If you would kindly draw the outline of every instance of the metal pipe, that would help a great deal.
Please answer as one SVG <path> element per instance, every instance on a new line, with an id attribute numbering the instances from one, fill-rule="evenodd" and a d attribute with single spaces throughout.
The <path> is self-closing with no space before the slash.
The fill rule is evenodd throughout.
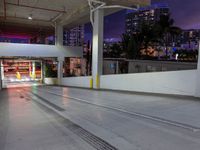
<path id="1" fill-rule="evenodd" d="M 54 18 L 50 21 L 54 22 L 58 19 L 64 14 L 62 13 L 59 14 Z"/>
<path id="2" fill-rule="evenodd" d="M 99 9 L 104 7 L 106 4 L 104 3 L 91 10 L 93 12 Z"/>
<path id="3" fill-rule="evenodd" d="M 138 9 L 138 7 L 136 8 L 124 6 L 118 5 L 111 5 L 109 6 L 104 6 L 100 8 L 104 9 L 108 9 L 115 8 L 120 8 L 124 9 L 133 10 L 137 11 Z"/>
<path id="4" fill-rule="evenodd" d="M 42 10 L 47 11 L 57 12 L 62 13 L 66 13 L 66 11 L 62 10 L 58 10 L 45 8 L 39 7 L 31 6 L 20 4 L 18 4 L 6 2 L 7 5 L 19 6 L 20 7 L 25 7 L 29 8 Z M 4 0 L 4 1 L 5 1 L 6 0 Z"/>
<path id="5" fill-rule="evenodd" d="M 88 0 L 88 4 L 90 8 L 90 21 L 92 25 L 93 27 L 94 25 L 93 14 L 92 10 L 93 8 L 92 4 L 90 0 Z"/>
<path id="6" fill-rule="evenodd" d="M 90 9 L 90 21 L 93 27 L 94 25 L 94 20 L 93 15 L 94 11 L 98 10 L 99 9 L 106 5 L 106 3 L 101 1 L 95 0 L 88 0 L 88 2 Z M 95 7 L 91 4 L 94 3 L 99 4 L 99 6 Z"/>
<path id="7" fill-rule="evenodd" d="M 106 3 L 98 0 L 88 0 L 88 4 L 90 8 L 90 21 L 93 27 L 94 23 L 93 14 L 96 10 L 101 9 L 110 9 L 117 8 L 126 9 L 133 10 L 137 11 L 139 9 L 139 5 L 137 5 L 137 8 L 130 7 L 118 5 L 113 5 L 107 6 Z M 91 3 L 95 3 L 100 5 L 98 6 L 96 6 L 96 7 Z"/>

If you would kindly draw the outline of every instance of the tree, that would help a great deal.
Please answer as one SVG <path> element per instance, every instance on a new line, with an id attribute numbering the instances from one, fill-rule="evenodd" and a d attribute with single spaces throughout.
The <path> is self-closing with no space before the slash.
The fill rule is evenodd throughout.
<path id="1" fill-rule="evenodd" d="M 122 53 L 122 49 L 120 43 L 114 43 L 110 48 L 111 51 L 110 51 L 108 55 L 110 56 L 108 57 L 115 58 L 120 58 L 120 57 Z"/>
<path id="2" fill-rule="evenodd" d="M 122 45 L 121 43 L 122 47 L 123 52 L 124 50 L 125 56 L 127 58 L 129 54 L 128 53 L 128 47 L 130 39 L 130 35 L 126 33 L 124 33 L 124 35 L 123 33 L 121 38 L 122 40 Z"/>
<path id="3" fill-rule="evenodd" d="M 174 37 L 180 34 L 182 30 L 178 27 L 172 25 L 174 25 L 174 20 L 170 18 L 170 15 L 162 15 L 161 17 L 160 15 L 160 20 L 156 23 L 155 27 L 157 31 L 157 33 L 160 38 L 159 42 L 163 44 L 165 46 L 166 52 L 166 57 L 168 57 L 168 49 L 170 45 L 171 44 L 169 43 L 174 41 Z"/>
<path id="4" fill-rule="evenodd" d="M 136 59 L 138 58 L 140 54 L 139 49 L 140 51 L 140 44 L 141 46 L 138 35 L 136 33 L 135 35 L 123 34 L 122 37 L 122 49 L 125 53 L 125 57 L 128 59 Z"/>
<path id="5" fill-rule="evenodd" d="M 141 30 L 139 34 L 140 42 L 141 43 L 140 46 L 142 47 L 139 47 L 145 49 L 146 53 L 147 56 L 148 50 L 147 52 L 148 47 L 153 45 L 156 41 L 157 43 L 158 36 L 155 25 L 149 26 L 148 24 L 144 23 L 142 23 Z"/>
<path id="6" fill-rule="evenodd" d="M 167 15 L 162 15 L 161 17 L 160 15 L 160 20 L 154 24 L 152 25 L 147 24 L 149 23 L 143 22 L 141 24 L 140 32 L 139 32 L 132 34 L 123 34 L 122 37 L 122 48 L 125 53 L 126 58 L 133 59 L 140 58 L 140 50 L 143 49 L 145 50 L 146 56 L 148 56 L 148 47 L 150 46 L 154 47 L 156 45 L 161 45 L 165 46 L 166 50 L 166 55 L 168 58 L 168 49 L 169 47 L 171 42 L 174 42 L 175 37 L 177 36 L 181 33 L 181 29 L 175 26 L 173 26 L 174 22 L 175 21 L 169 17 L 171 16 Z"/>

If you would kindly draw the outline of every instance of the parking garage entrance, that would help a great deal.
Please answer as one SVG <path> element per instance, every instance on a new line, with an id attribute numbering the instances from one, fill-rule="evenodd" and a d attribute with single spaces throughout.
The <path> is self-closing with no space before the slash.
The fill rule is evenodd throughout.
<path id="1" fill-rule="evenodd" d="M 5 88 L 22 86 L 28 86 L 41 84 L 42 80 L 42 62 L 41 60 L 37 60 L 31 59 L 33 60 L 27 59 L 20 59 L 8 58 L 6 59 L 2 59 L 1 64 L 1 73 L 2 87 Z"/>

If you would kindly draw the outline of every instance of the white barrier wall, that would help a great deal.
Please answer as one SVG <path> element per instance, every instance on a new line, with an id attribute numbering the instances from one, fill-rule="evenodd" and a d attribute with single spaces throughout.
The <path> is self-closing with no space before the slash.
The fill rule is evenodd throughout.
<path id="1" fill-rule="evenodd" d="M 58 83 L 58 78 L 44 78 L 44 83 L 48 85 L 57 85 Z"/>
<path id="2" fill-rule="evenodd" d="M 27 44 L 9 43 L 0 43 L 0 56 L 16 56 L 33 57 L 71 57 L 75 56 L 78 57 L 82 57 L 82 51 L 83 53 L 82 47 L 73 47 L 59 46 L 51 45 L 33 44 Z"/>
<path id="3" fill-rule="evenodd" d="M 196 97 L 200 97 L 200 56 L 199 54 L 198 56 L 198 64 L 197 69 L 198 67 L 197 71 L 196 80 L 196 88 L 195 95 Z M 199 44 L 199 53 L 200 55 L 200 42 Z"/>
<path id="4" fill-rule="evenodd" d="M 197 71 L 196 82 L 196 91 L 195 95 L 196 97 L 200 97 L 200 70 Z"/>
<path id="5" fill-rule="evenodd" d="M 2 85 L 3 87 L 2 83 L 2 81 L 1 72 L 0 74 L 0 90 L 2 90 Z M 0 69 L 1 71 L 1 66 Z"/>
<path id="6" fill-rule="evenodd" d="M 193 96 L 195 95 L 196 87 L 196 78 L 197 70 L 186 70 L 188 71 L 183 71 L 163 72 L 143 73 L 133 74 L 113 75 L 104 75 L 100 77 L 100 85 L 102 89 L 120 90 L 129 91 L 141 92 L 156 93 L 170 94 L 185 95 Z"/>
<path id="7" fill-rule="evenodd" d="M 86 76 L 88 77 L 74 77 L 62 78 L 61 81 L 61 85 L 65 86 L 69 86 L 78 87 L 90 88 L 90 80 L 93 78 L 90 76 Z"/>

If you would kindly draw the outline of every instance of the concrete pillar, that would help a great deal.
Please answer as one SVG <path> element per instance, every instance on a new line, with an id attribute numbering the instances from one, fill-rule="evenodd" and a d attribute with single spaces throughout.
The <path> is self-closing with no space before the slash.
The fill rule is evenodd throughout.
<path id="1" fill-rule="evenodd" d="M 198 52 L 199 50 L 198 57 L 198 62 L 197 69 L 196 82 L 196 91 L 195 95 L 196 97 L 200 97 L 200 41 L 199 44 L 199 48 Z"/>
<path id="2" fill-rule="evenodd" d="M 93 35 L 93 40 L 92 61 L 92 72 L 93 84 L 93 88 L 98 89 L 100 88 L 100 75 L 102 75 L 103 59 L 103 40 L 104 22 L 104 13 L 103 9 L 99 9 L 94 12 L 94 18 Z"/>
<path id="3" fill-rule="evenodd" d="M 43 82 L 43 62 L 42 61 L 40 62 L 41 66 L 40 68 L 42 69 L 40 69 L 41 73 L 41 77 L 40 80 L 42 84 Z"/>
<path id="4" fill-rule="evenodd" d="M 55 45 L 58 46 L 62 46 L 63 44 L 63 26 L 59 24 L 56 24 L 55 31 Z"/>
<path id="5" fill-rule="evenodd" d="M 1 79 L 4 80 L 4 70 L 3 61 L 0 62 L 1 70 Z"/>
<path id="6" fill-rule="evenodd" d="M 43 81 L 45 81 L 46 73 L 45 72 L 46 66 L 46 62 L 44 60 L 42 63 L 42 71 L 41 69 L 42 73 L 42 83 L 46 83 Z"/>
<path id="7" fill-rule="evenodd" d="M 3 70 L 2 72 L 3 68 L 3 65 L 1 60 L 0 62 L 0 90 L 2 90 L 2 86 L 3 82 L 2 83 L 3 77 L 3 72 L 2 74 Z"/>
<path id="8" fill-rule="evenodd" d="M 58 67 L 57 72 L 58 70 L 57 74 L 58 80 L 58 84 L 61 85 L 61 83 L 63 76 L 63 69 L 64 57 L 59 57 L 58 60 Z"/>
<path id="9" fill-rule="evenodd" d="M 36 76 L 35 67 L 35 61 L 33 61 L 32 64 L 32 77 L 34 80 Z"/>
<path id="10" fill-rule="evenodd" d="M 31 80 L 32 72 L 32 62 L 29 62 L 29 76 Z"/>

